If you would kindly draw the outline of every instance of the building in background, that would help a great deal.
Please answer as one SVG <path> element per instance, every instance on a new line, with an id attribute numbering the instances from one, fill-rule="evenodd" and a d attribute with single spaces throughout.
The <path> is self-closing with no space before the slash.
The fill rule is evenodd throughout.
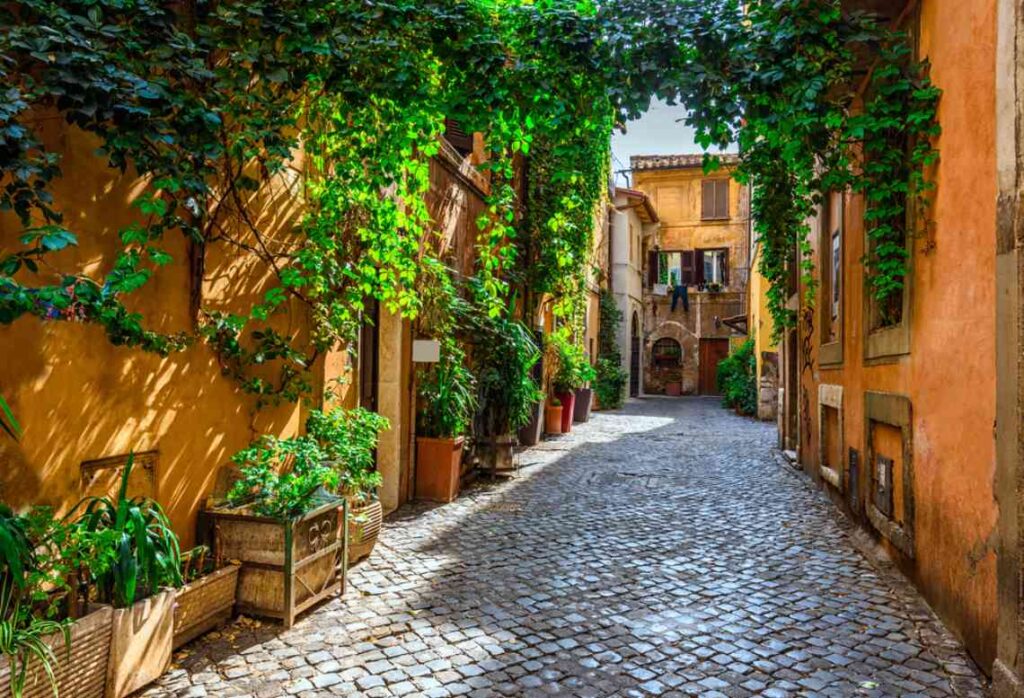
<path id="1" fill-rule="evenodd" d="M 618 343 L 624 369 L 628 375 L 627 388 L 629 397 L 638 397 L 642 392 L 644 368 L 642 344 L 644 309 L 644 269 L 645 249 L 649 249 L 656 243 L 659 219 L 649 197 L 641 191 L 620 187 L 614 189 L 609 214 L 611 234 L 609 249 L 609 288 L 622 315 L 622 320 L 618 332 Z"/>
<path id="2" fill-rule="evenodd" d="M 757 416 L 761 420 L 772 421 L 777 420 L 779 396 L 779 360 L 778 349 L 774 335 L 774 322 L 768 310 L 768 291 L 771 284 L 757 271 L 760 260 L 760 246 L 751 226 L 750 269 L 747 302 L 748 314 L 747 327 L 749 336 L 754 342 L 755 370 L 758 393 Z"/>
<path id="3" fill-rule="evenodd" d="M 702 154 L 637 156 L 631 158 L 634 188 L 647 196 L 662 223 L 658 232 L 645 247 L 645 277 L 643 328 L 644 393 L 717 395 L 717 366 L 728 354 L 733 340 L 746 334 L 747 316 L 745 311 L 749 273 L 749 190 L 730 178 L 738 161 L 736 155 L 721 155 L 719 170 L 705 174 Z"/>

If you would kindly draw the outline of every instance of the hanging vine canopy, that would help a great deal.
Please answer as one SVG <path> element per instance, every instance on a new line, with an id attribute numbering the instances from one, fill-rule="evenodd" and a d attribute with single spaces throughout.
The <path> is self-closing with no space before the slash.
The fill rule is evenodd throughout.
<path id="1" fill-rule="evenodd" d="M 112 342 L 167 354 L 201 337 L 215 348 L 223 363 L 252 393 L 293 398 L 309 389 L 304 373 L 319 351 L 351 339 L 365 298 L 373 296 L 410 318 L 419 310 L 417 283 L 425 260 L 436 254 L 437 235 L 423 199 L 445 116 L 485 135 L 493 187 L 479 231 L 478 303 L 498 315 L 514 287 L 563 296 L 579 295 L 595 219 L 607 186 L 610 129 L 645 109 L 652 96 L 686 103 L 703 146 L 740 144 L 740 177 L 755 183 L 752 212 L 764 246 L 762 270 L 773 284 L 771 308 L 780 324 L 789 322 L 781 292 L 795 250 L 806 244 L 806 218 L 827 188 L 848 187 L 869 193 L 873 286 L 880 299 L 899 291 L 906 271 L 902 206 L 910 195 L 925 207 L 929 186 L 921 171 L 933 161 L 937 91 L 905 49 L 905 38 L 868 17 L 841 12 L 838 0 L 690 0 L 598 2 L 594 0 L 327 0 L 229 0 L 173 4 L 154 0 L 22 0 L 0 6 L 0 177 L 6 229 L 0 254 L 0 324 L 28 315 L 101 324 Z M 135 222 L 120 230 L 121 252 L 110 267 L 94 274 L 56 268 L 48 260 L 86 235 L 53 197 L 54 184 L 66 173 L 43 133 L 49 114 L 93 135 L 109 165 L 145 181 Z M 165 237 L 172 233 L 186 236 L 195 274 L 209 245 L 221 245 L 262 261 L 277 281 L 246 314 L 232 315 L 196 304 L 197 328 L 192 333 L 160 334 L 123 303 L 172 260 Z M 284 177 L 300 151 L 306 155 L 299 189 L 305 213 L 286 237 L 271 236 L 246 203 L 275 178 Z M 309 306 L 313 332 L 302 342 L 273 329 L 273 318 L 294 303 Z M 876 58 L 873 98 L 855 114 L 855 72 L 867 55 Z M 518 156 L 528 159 L 527 215 L 518 218 L 513 163 Z M 284 364 L 276 384 L 248 370 L 271 359 Z M 858 145 L 868 166 L 854 167 Z M 892 143 L 910 141 L 914 148 L 893 150 Z"/>

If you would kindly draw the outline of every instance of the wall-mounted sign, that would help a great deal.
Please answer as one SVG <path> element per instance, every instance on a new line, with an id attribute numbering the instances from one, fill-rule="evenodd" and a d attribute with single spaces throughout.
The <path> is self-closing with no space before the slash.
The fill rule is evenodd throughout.
<path id="1" fill-rule="evenodd" d="M 430 339 L 424 339 L 420 340 L 414 340 L 412 356 L 414 363 L 435 363 L 440 361 L 440 344 L 438 340 Z"/>

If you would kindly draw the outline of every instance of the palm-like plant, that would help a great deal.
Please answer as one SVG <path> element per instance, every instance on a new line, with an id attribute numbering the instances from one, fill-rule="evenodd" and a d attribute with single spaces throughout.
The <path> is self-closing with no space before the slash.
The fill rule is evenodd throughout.
<path id="1" fill-rule="evenodd" d="M 30 572 L 37 562 L 33 544 L 28 536 L 25 519 L 17 515 L 8 506 L 0 504 L 0 655 L 6 656 L 11 666 L 11 690 L 14 698 L 21 698 L 27 681 L 29 665 L 34 663 L 43 669 L 56 697 L 58 693 L 54 669 L 58 661 L 49 637 L 63 631 L 66 645 L 70 643 L 70 631 L 67 623 L 33 616 L 31 605 Z"/>
<path id="2" fill-rule="evenodd" d="M 465 434 L 471 422 L 476 406 L 476 380 L 466 366 L 463 352 L 453 345 L 447 348 L 441 360 L 424 373 L 419 383 L 419 395 L 422 403 L 417 431 L 418 435 L 435 438 L 455 438 Z"/>
<path id="3" fill-rule="evenodd" d="M 125 465 L 117 498 L 103 497 L 89 497 L 78 504 L 75 509 L 84 506 L 83 514 L 76 524 L 86 534 L 94 538 L 98 544 L 98 571 L 94 574 L 100 597 L 119 608 L 124 608 L 157 592 L 161 586 L 182 586 L 179 542 L 164 512 L 158 503 L 143 497 L 127 498 L 128 482 L 134 459 L 132 454 Z"/>

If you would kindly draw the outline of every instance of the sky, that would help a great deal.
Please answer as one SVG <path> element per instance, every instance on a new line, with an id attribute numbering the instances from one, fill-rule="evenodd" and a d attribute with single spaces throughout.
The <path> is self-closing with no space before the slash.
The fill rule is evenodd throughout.
<path id="1" fill-rule="evenodd" d="M 627 186 L 626 174 L 619 174 L 619 170 L 628 170 L 630 156 L 641 155 L 689 154 L 702 152 L 694 140 L 694 131 L 681 121 L 686 115 L 685 107 L 681 105 L 671 106 L 662 101 L 652 101 L 650 109 L 639 119 L 627 123 L 627 131 L 624 135 L 617 129 L 613 132 L 612 145 L 613 159 L 612 168 L 616 176 L 616 185 Z"/>

